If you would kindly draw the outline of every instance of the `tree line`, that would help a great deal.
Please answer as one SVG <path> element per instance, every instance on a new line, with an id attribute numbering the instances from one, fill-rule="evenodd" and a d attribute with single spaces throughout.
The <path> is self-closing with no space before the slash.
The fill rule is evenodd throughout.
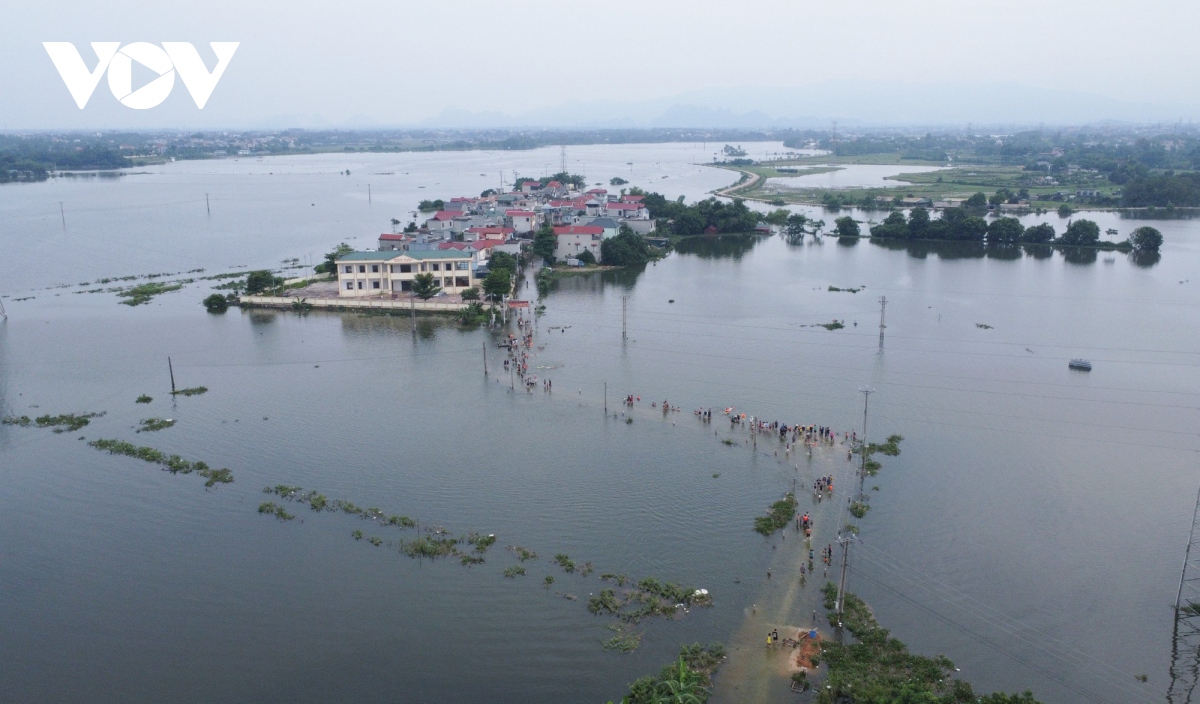
<path id="1" fill-rule="evenodd" d="M 727 203 L 714 198 L 709 198 L 691 205 L 685 204 L 683 195 L 673 201 L 658 193 L 647 193 L 634 188 L 631 193 L 644 196 L 643 202 L 652 218 L 670 220 L 670 233 L 683 236 L 701 234 L 711 227 L 718 233 L 741 233 L 753 231 L 760 219 L 758 213 L 748 208 L 742 199 L 733 199 L 732 203 Z"/>
<path id="2" fill-rule="evenodd" d="M 941 218 L 933 219 L 926 208 L 916 207 L 906 217 L 902 211 L 893 212 L 881 223 L 870 228 L 871 237 L 901 239 L 924 239 L 986 242 L 990 244 L 1051 244 L 1071 246 L 1096 246 L 1100 241 L 1100 228 L 1094 221 L 1083 219 L 1071 221 L 1062 234 L 1057 236 L 1054 226 L 1045 222 L 1026 228 L 1015 217 L 1001 217 L 988 221 L 964 207 L 945 209 Z M 1127 241 L 1114 246 L 1139 251 L 1157 251 L 1162 243 L 1162 234 L 1154 227 L 1140 227 L 1133 231 Z M 836 220 L 838 235 L 853 236 L 858 232 L 857 224 L 850 217 Z"/>

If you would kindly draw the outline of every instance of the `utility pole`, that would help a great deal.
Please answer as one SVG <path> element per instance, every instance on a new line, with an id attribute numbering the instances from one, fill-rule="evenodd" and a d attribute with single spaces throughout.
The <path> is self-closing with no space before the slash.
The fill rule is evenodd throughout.
<path id="1" fill-rule="evenodd" d="M 836 612 L 838 616 L 837 628 L 842 626 L 842 615 L 844 612 L 844 602 L 846 575 L 848 564 L 849 549 L 850 545 L 856 538 L 847 530 L 844 536 L 839 530 L 837 541 L 842 548 L 842 562 L 836 604 Z"/>
<path id="2" fill-rule="evenodd" d="M 368 184 L 368 195 L 369 205 L 372 203 L 371 188 L 370 184 Z"/>
<path id="3" fill-rule="evenodd" d="M 488 372 L 486 348 L 486 339 L 482 342 L 483 360 L 483 366 L 484 368 L 485 380 L 488 376 Z"/>
<path id="4" fill-rule="evenodd" d="M 417 333 L 417 329 L 415 313 L 415 295 L 410 292 L 410 305 L 412 328 L 412 335 L 415 344 L 416 341 Z"/>
<path id="5" fill-rule="evenodd" d="M 60 215 L 62 219 L 62 225 L 64 232 L 66 231 L 65 216 L 65 211 L 63 207 L 63 202 L 60 201 Z"/>
<path id="6" fill-rule="evenodd" d="M 879 342 L 879 349 L 882 350 L 884 345 L 884 332 L 886 327 L 885 322 L 885 312 L 887 301 L 886 296 L 881 296 L 879 300 L 881 306 L 881 310 Z"/>
<path id="7" fill-rule="evenodd" d="M 208 215 L 211 215 L 211 209 L 209 199 L 209 195 L 210 194 L 206 193 L 206 211 Z"/>
<path id="8" fill-rule="evenodd" d="M 622 296 L 622 337 L 623 341 L 627 339 L 627 331 L 626 326 L 627 316 L 626 312 L 627 302 L 627 296 Z"/>
<path id="9" fill-rule="evenodd" d="M 176 393 L 176 389 L 175 382 L 173 374 L 173 368 L 170 357 L 168 357 L 169 372 L 170 376 L 171 386 L 171 392 L 173 397 Z"/>
<path id="10" fill-rule="evenodd" d="M 859 390 L 864 394 L 864 430 L 860 448 L 861 452 L 860 483 L 859 499 L 862 499 L 866 473 L 865 464 L 867 460 L 867 448 L 868 446 L 867 433 L 868 407 L 869 395 L 875 391 L 868 387 Z"/>
<path id="11" fill-rule="evenodd" d="M 1200 526 L 1200 493 L 1198 495 L 1177 593 L 1172 641 L 1172 653 L 1169 671 L 1171 681 L 1167 693 L 1167 701 L 1171 704 L 1190 701 L 1200 675 L 1197 663 L 1200 658 L 1200 607 L 1200 552 L 1193 558 L 1191 553 L 1194 546 L 1200 550 L 1198 530 Z"/>

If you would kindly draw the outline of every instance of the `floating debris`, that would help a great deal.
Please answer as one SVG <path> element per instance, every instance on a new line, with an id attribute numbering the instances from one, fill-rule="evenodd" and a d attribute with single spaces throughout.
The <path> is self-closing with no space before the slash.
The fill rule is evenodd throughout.
<path id="1" fill-rule="evenodd" d="M 201 386 L 199 387 L 193 387 L 171 392 L 174 395 L 180 395 L 188 397 L 196 395 L 200 395 L 205 393 L 209 390 L 205 387 Z"/>

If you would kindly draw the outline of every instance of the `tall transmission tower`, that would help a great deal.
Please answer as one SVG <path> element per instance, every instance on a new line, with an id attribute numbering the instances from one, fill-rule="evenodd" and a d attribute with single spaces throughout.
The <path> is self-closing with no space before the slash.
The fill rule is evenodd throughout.
<path id="1" fill-rule="evenodd" d="M 566 144 L 560 146 L 560 159 L 561 163 L 560 172 L 565 174 L 567 171 Z"/>
<path id="2" fill-rule="evenodd" d="M 1172 652 L 1169 670 L 1171 681 L 1167 693 L 1167 701 L 1171 704 L 1185 704 L 1191 702 L 1194 691 L 1200 679 L 1200 530 L 1200 494 L 1199 492 L 1185 554 L 1177 596 L 1172 641 Z"/>

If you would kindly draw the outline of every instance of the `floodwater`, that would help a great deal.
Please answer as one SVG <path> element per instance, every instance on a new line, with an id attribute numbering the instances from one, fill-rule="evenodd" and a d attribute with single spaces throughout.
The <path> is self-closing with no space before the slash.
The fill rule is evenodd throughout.
<path id="1" fill-rule="evenodd" d="M 137 308 L 118 305 L 113 294 L 44 288 L 130 274 L 269 265 L 320 254 L 342 239 L 365 247 L 424 199 L 470 194 L 498 182 L 500 168 L 535 175 L 558 168 L 560 152 L 327 156 L 171 164 L 112 181 L 78 180 L 0 188 L 0 262 L 8 321 L 0 324 L 0 407 L 6 415 L 108 411 L 76 434 L 0 425 L 0 700 L 389 701 L 606 701 L 671 660 L 681 642 L 724 641 L 734 651 L 716 692 L 723 701 L 777 700 L 787 688 L 783 672 L 761 650 L 766 626 L 806 626 L 822 579 L 796 590 L 794 533 L 764 540 L 750 526 L 781 493 L 833 473 L 838 492 L 819 507 L 816 547 L 830 543 L 852 470 L 840 446 L 797 458 L 762 436 L 755 447 L 719 413 L 729 406 L 769 419 L 862 430 L 863 386 L 870 386 L 869 436 L 903 435 L 902 452 L 866 483 L 872 506 L 851 553 L 850 588 L 871 603 L 881 623 L 918 652 L 949 655 L 979 691 L 1031 689 L 1046 702 L 1159 701 L 1167 689 L 1173 603 L 1197 489 L 1197 430 L 1200 230 L 1189 220 L 1154 221 L 1167 238 L 1159 261 L 946 243 L 887 247 L 864 241 L 721 238 L 691 240 L 646 269 L 562 278 L 544 299 L 532 372 L 554 381 L 554 392 L 511 392 L 492 334 L 437 320 L 370 316 L 233 310 L 212 316 L 199 305 L 210 282 L 196 283 Z M 478 531 L 499 537 L 481 566 L 415 560 L 350 536 L 357 529 L 392 542 L 413 533 L 286 503 L 297 519 L 286 523 L 257 513 L 264 485 L 296 485 L 463 533 Z M 644 643 L 632 655 L 602 651 L 609 621 L 585 610 L 603 572 L 657 577 L 711 590 L 716 606 L 637 626 Z M 705 155 L 705 145 L 572 147 L 567 154 L 603 183 L 634 161 L 631 184 L 693 199 L 730 180 L 727 172 L 690 165 Z M 233 470 L 236 482 L 205 491 L 202 480 L 93 450 L 77 438 L 120 438 Z M 538 551 L 524 578 L 503 579 L 511 544 Z M 549 558 L 559 551 L 597 568 L 589 577 L 564 574 Z M 169 401 L 168 355 L 180 386 L 206 385 L 207 394 Z M 137 435 L 132 426 L 150 416 L 176 418 L 175 428 Z M 1094 219 L 1125 234 L 1140 223 L 1104 213 Z M 880 351 L 878 297 L 886 295 L 886 338 Z M 1067 360 L 1091 358 L 1092 373 L 1072 372 Z M 666 415 L 648 404 L 666 399 L 684 411 Z M 697 406 L 716 410 L 711 426 L 693 418 Z M 643 397 L 631 412 L 617 401 L 628 392 Z M 841 331 L 815 326 L 844 319 Z"/>
<path id="2" fill-rule="evenodd" d="M 900 173 L 923 173 L 942 170 L 949 167 L 933 167 L 927 166 L 852 164 L 822 165 L 815 164 L 811 166 L 834 166 L 835 170 L 815 174 L 769 178 L 765 185 L 793 189 L 815 189 L 891 187 L 903 186 L 905 182 L 896 178 Z"/>

